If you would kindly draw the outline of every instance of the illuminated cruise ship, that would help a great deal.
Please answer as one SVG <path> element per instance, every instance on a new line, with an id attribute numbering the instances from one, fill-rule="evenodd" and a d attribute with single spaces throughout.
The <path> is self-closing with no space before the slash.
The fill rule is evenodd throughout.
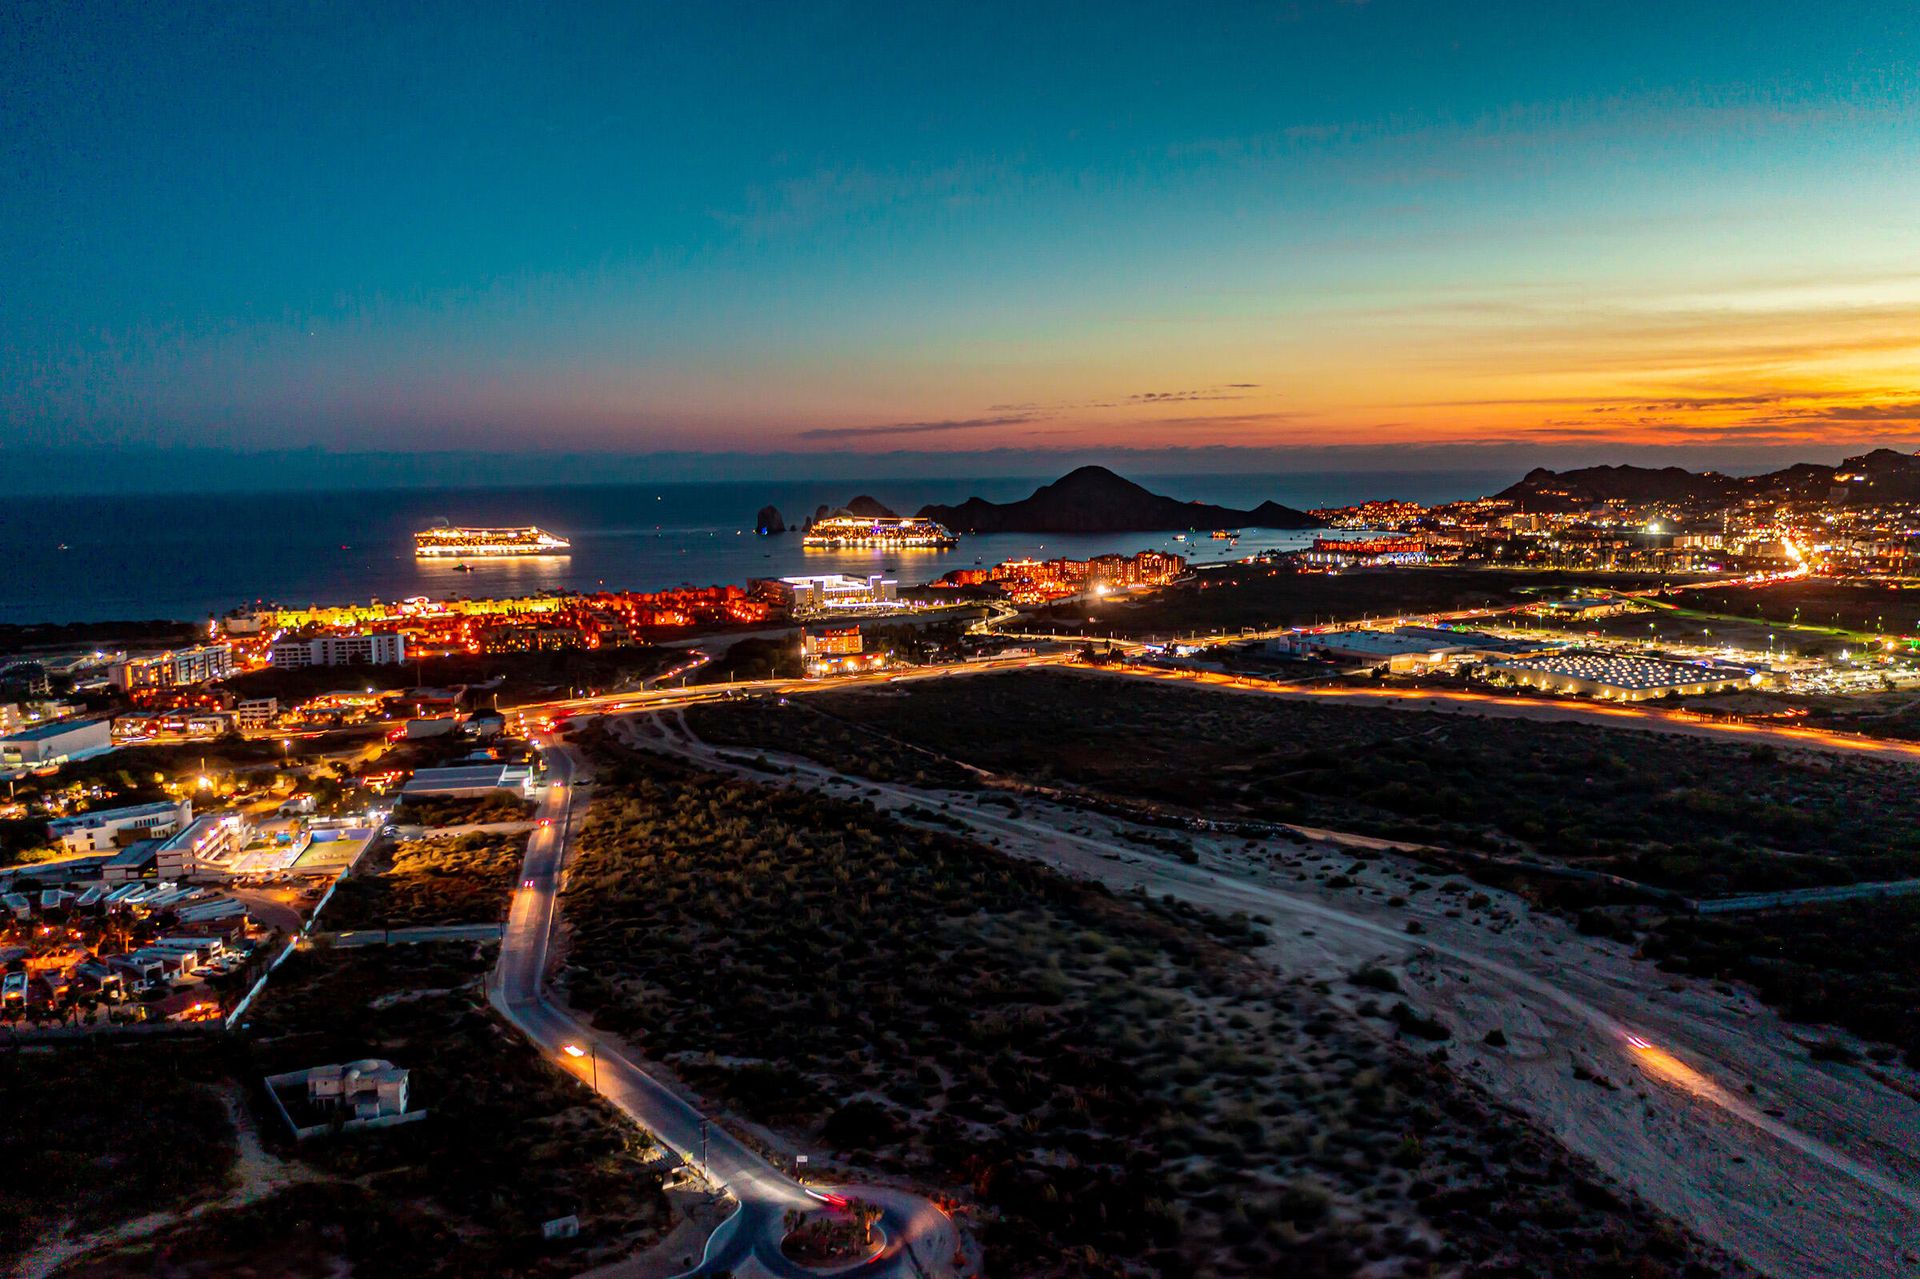
<path id="1" fill-rule="evenodd" d="M 956 535 L 936 521 L 921 517 L 835 515 L 816 520 L 803 536 L 803 546 L 812 549 L 829 549 L 859 547 L 945 549 L 958 544 Z"/>
<path id="2" fill-rule="evenodd" d="M 416 557 L 446 558 L 563 555 L 569 551 L 570 542 L 537 527 L 505 528 L 472 528 L 437 526 L 414 533 Z"/>

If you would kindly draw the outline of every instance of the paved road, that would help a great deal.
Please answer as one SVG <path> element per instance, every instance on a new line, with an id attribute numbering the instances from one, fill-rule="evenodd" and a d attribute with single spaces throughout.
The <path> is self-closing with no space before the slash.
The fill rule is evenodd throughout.
<path id="1" fill-rule="evenodd" d="M 553 780 L 540 813 L 552 825 L 536 829 L 530 838 L 519 892 L 515 893 L 489 995 L 496 1008 L 543 1050 L 568 1067 L 737 1201 L 739 1208 L 710 1238 L 705 1256 L 689 1275 L 715 1275 L 753 1264 L 783 1279 L 802 1279 L 815 1273 L 786 1259 L 778 1249 L 787 1209 L 820 1210 L 821 1200 L 700 1113 L 548 999 L 543 982 L 567 853 L 586 806 L 575 804 L 576 778 L 587 766 L 574 749 L 553 743 L 545 748 Z M 825 1187 L 821 1190 L 854 1195 L 880 1205 L 887 1245 L 875 1259 L 839 1274 L 860 1279 L 945 1273 L 956 1241 L 950 1220 L 927 1201 L 901 1192 L 873 1188 Z M 584 1058 L 565 1055 L 567 1044 L 589 1050 Z"/>
<path id="2" fill-rule="evenodd" d="M 909 671 L 820 680 L 768 680 L 559 701 L 516 708 L 523 714 L 609 714 L 662 709 L 718 698 L 728 691 L 793 695 L 1023 668 L 1064 666 L 1108 676 L 1196 683 L 1236 693 L 1399 709 L 1433 709 L 1494 718 L 1519 718 L 1586 723 L 1601 726 L 1883 759 L 1906 764 L 1920 764 L 1920 743 L 1811 728 L 1767 723 L 1733 723 L 1706 719 L 1684 712 L 1642 706 L 1504 695 L 1490 692 L 1389 687 L 1318 686 L 1194 669 L 1078 665 L 1069 653 L 917 668 Z"/>

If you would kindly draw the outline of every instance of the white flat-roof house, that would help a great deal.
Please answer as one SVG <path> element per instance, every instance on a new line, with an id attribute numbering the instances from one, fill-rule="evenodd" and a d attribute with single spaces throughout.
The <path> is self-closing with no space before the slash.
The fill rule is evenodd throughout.
<path id="1" fill-rule="evenodd" d="M 372 1119 L 401 1114 L 406 1110 L 409 1090 L 409 1071 L 382 1059 L 365 1059 L 340 1065 L 329 1065 L 309 1069 L 306 1073 L 307 1098 L 310 1103 L 350 1111 L 355 1119 Z"/>

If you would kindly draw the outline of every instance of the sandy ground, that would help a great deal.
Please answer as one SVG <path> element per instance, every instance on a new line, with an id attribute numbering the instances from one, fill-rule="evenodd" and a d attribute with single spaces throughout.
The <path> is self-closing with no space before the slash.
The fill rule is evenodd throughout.
<path id="1" fill-rule="evenodd" d="M 235 1129 L 237 1148 L 233 1189 L 223 1196 L 180 1211 L 150 1213 L 101 1231 L 76 1236 L 63 1233 L 21 1257 L 10 1274 L 10 1279 L 43 1279 L 68 1261 L 92 1252 L 135 1241 L 207 1212 L 250 1205 L 299 1181 L 314 1179 L 312 1174 L 301 1165 L 286 1162 L 264 1150 L 252 1116 L 237 1088 L 227 1088 L 221 1095 Z"/>
<path id="2" fill-rule="evenodd" d="M 780 757 L 798 770 L 792 781 L 895 808 L 918 802 L 963 820 L 981 840 L 1119 890 L 1143 889 L 1220 912 L 1245 911 L 1265 921 L 1270 941 L 1258 954 L 1288 979 L 1328 983 L 1336 1001 L 1385 1036 L 1392 1024 L 1359 1011 L 1370 1001 L 1406 1001 L 1442 1020 L 1454 1034 L 1446 1046 L 1456 1071 L 1525 1111 L 1575 1150 L 1701 1235 L 1770 1275 L 1847 1279 L 1920 1275 L 1920 1091 L 1900 1091 L 1864 1066 L 1813 1062 L 1798 1031 L 1742 991 L 1660 973 L 1613 942 L 1579 936 L 1570 926 L 1515 897 L 1437 875 L 1392 854 L 1357 863 L 1353 852 L 1321 844 L 1195 838 L 1201 864 L 1190 866 L 1129 844 L 1117 819 L 1023 801 L 1018 819 L 964 794 L 924 791 L 843 777 L 811 761 Z M 690 737 L 678 715 L 618 720 L 620 731 L 764 782 L 768 775 L 734 769 Z M 1380 994 L 1345 980 L 1366 964 L 1395 972 L 1405 995 Z M 1507 1038 L 1503 1048 L 1483 1042 L 1497 1028 Z M 1342 874 L 1353 886 L 1332 888 L 1323 881 Z M 1912 1090 L 1911 1073 L 1893 1081 Z"/>
<path id="3" fill-rule="evenodd" d="M 580 1273 L 577 1279 L 669 1279 L 692 1268 L 702 1256 L 709 1237 L 717 1226 L 733 1211 L 733 1201 L 712 1194 L 701 1188 L 680 1187 L 666 1191 L 675 1224 L 665 1236 L 634 1255 L 604 1264 Z"/>

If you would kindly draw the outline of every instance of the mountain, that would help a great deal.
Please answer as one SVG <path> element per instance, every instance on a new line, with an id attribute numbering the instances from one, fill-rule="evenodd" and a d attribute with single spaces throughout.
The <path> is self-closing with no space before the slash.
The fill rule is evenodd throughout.
<path id="1" fill-rule="evenodd" d="M 1627 465 L 1603 465 L 1560 472 L 1538 467 L 1495 496 L 1519 503 L 1524 509 L 1538 511 L 1575 510 L 1614 498 L 1636 503 L 1707 501 L 1724 499 L 1736 491 L 1739 480 L 1714 472 L 1694 473 L 1679 467 L 1650 468 Z"/>
<path id="2" fill-rule="evenodd" d="M 1252 527 L 1286 529 L 1320 528 L 1319 523 L 1304 512 L 1268 501 L 1249 511 L 1196 502 L 1185 502 L 1159 495 L 1100 466 L 1084 466 L 1038 489 L 1026 499 L 1009 503 L 992 503 L 975 496 L 956 506 L 928 505 L 918 513 L 960 533 L 1048 532 L 1053 533 L 1091 533 Z"/>
<path id="3" fill-rule="evenodd" d="M 852 499 L 844 509 L 848 514 L 863 518 L 896 518 L 895 513 L 872 496 L 862 495 Z"/>
<path id="4" fill-rule="evenodd" d="M 1920 500 L 1920 456 L 1883 448 L 1843 461 L 1838 467 L 1803 463 L 1759 475 L 1739 477 L 1713 472 L 1691 472 L 1678 467 L 1597 466 L 1559 472 L 1538 467 L 1495 496 L 1516 502 L 1523 510 L 1547 512 L 1574 511 L 1609 500 L 1643 503 L 1657 502 L 1711 506 L 1750 497 L 1765 497 L 1786 500 L 1828 500 L 1851 504 Z"/>

